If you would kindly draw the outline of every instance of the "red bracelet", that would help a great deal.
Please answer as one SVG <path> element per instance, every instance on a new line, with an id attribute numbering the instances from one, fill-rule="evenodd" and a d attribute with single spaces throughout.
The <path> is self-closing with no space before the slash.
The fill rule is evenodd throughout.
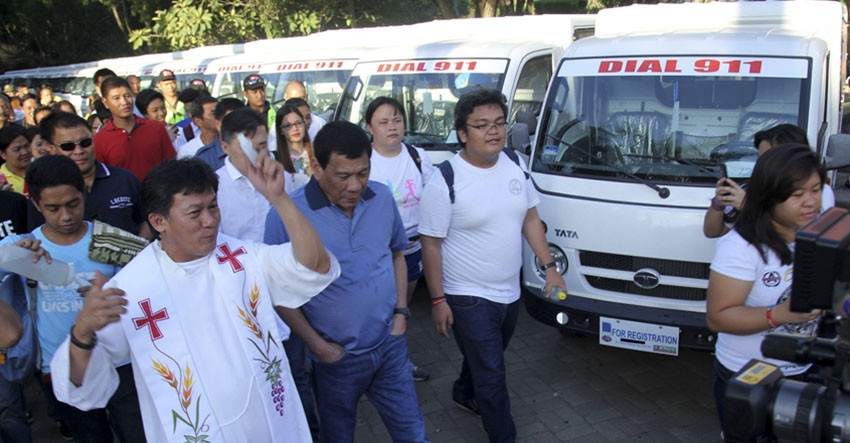
<path id="1" fill-rule="evenodd" d="M 767 310 L 766 313 L 766 318 L 771 328 L 776 328 L 779 326 L 774 320 L 772 316 L 772 309 L 773 309 L 775 305 L 770 305 Z"/>
<path id="2" fill-rule="evenodd" d="M 445 296 L 441 296 L 443 297 L 432 298 L 431 301 L 432 306 L 435 306 L 441 303 L 446 302 Z"/>

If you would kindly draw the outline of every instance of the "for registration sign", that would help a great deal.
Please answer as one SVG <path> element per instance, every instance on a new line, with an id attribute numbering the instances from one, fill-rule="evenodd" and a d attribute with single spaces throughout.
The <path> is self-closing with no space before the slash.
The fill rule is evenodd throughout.
<path id="1" fill-rule="evenodd" d="M 660 354 L 678 356 L 680 328 L 639 322 L 604 317 L 600 317 L 599 324 L 599 343 L 603 345 Z"/>

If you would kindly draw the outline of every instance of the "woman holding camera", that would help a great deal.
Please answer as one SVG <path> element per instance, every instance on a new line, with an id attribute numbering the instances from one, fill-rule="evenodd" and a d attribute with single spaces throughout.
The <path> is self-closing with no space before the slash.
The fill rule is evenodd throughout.
<path id="1" fill-rule="evenodd" d="M 710 329 L 719 333 L 714 368 L 714 394 L 722 425 L 725 390 L 728 380 L 752 358 L 765 360 L 779 367 L 785 376 L 802 376 L 811 366 L 764 358 L 759 348 L 766 333 L 775 332 L 807 336 L 814 335 L 819 311 L 804 313 L 791 312 L 789 299 L 793 272 L 793 250 L 797 230 L 812 221 L 819 214 L 825 172 L 816 154 L 807 145 L 787 144 L 768 150 L 757 161 L 747 191 L 747 195 L 733 230 L 718 241 L 711 267 L 707 296 L 707 321 Z"/>

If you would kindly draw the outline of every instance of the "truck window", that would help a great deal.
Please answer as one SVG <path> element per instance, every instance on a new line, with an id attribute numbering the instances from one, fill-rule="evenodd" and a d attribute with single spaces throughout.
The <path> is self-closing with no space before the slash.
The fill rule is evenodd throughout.
<path id="1" fill-rule="evenodd" d="M 511 124 L 516 121 L 517 113 L 522 112 L 535 118 L 534 123 L 539 115 L 544 101 L 545 92 L 552 75 L 552 57 L 550 53 L 546 55 L 537 57 L 528 60 L 522 68 L 517 81 L 517 86 L 512 97 L 510 115 L 509 121 Z"/>
<path id="2" fill-rule="evenodd" d="M 740 179 L 749 177 L 756 158 L 753 134 L 781 123 L 803 124 L 808 118 L 809 59 L 712 58 L 695 56 L 662 59 L 582 59 L 563 62 L 551 91 L 532 165 L 534 170 L 545 173 L 619 180 L 630 174 L 657 182 L 678 183 L 712 186 L 721 174 Z"/>

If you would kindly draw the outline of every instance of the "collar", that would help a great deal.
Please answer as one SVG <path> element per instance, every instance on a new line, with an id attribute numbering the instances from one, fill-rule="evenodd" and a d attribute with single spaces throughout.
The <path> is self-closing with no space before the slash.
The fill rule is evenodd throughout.
<path id="1" fill-rule="evenodd" d="M 108 167 L 104 164 L 96 160 L 95 165 L 95 180 L 111 176 L 111 172 Z"/>
<path id="2" fill-rule="evenodd" d="M 311 210 L 317 210 L 329 206 L 333 206 L 321 189 L 315 177 L 311 177 L 304 190 L 305 197 Z M 368 200 L 375 196 L 374 191 L 369 187 L 367 182 L 367 186 L 360 200 Z"/>
<path id="3" fill-rule="evenodd" d="M 226 157 L 224 163 L 225 170 L 232 181 L 236 181 L 245 176 L 240 172 L 238 170 L 232 163 L 231 159 L 228 157 Z"/>
<path id="4" fill-rule="evenodd" d="M 101 131 L 107 130 L 108 131 L 117 130 L 121 130 L 121 128 L 116 127 L 112 118 L 109 118 L 106 122 L 101 129 Z M 134 114 L 135 122 L 133 128 L 134 129 L 137 127 L 146 123 L 147 119 L 138 116 Z"/>

